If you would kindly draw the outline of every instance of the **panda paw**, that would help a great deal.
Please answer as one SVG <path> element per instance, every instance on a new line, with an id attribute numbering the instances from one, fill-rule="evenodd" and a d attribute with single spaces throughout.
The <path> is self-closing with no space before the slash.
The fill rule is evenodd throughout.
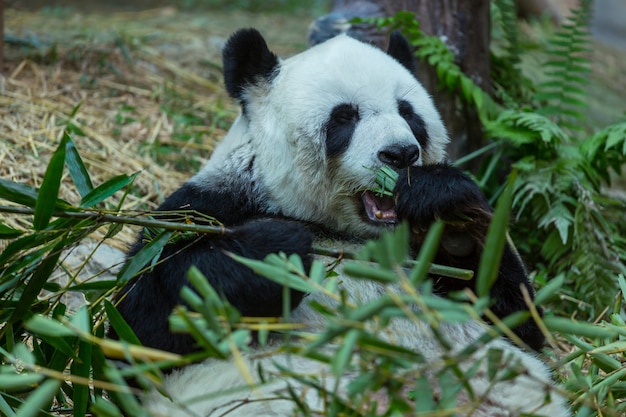
<path id="1" fill-rule="evenodd" d="M 434 164 L 405 169 L 400 172 L 394 192 L 397 216 L 400 221 L 407 221 L 415 231 L 426 231 L 435 220 L 443 220 L 458 229 L 484 227 L 489 223 L 492 216 L 492 210 L 478 186 L 470 177 L 459 169 L 447 164 Z"/>

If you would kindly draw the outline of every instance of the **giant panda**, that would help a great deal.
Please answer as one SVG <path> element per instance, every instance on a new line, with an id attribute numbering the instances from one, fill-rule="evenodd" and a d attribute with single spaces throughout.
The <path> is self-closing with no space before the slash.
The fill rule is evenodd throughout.
<path id="1" fill-rule="evenodd" d="M 192 210 L 215 218 L 232 232 L 224 235 L 204 235 L 191 241 L 182 239 L 168 244 L 160 255 L 161 261 L 131 281 L 116 295 L 116 307 L 144 345 L 180 354 L 197 350 L 190 335 L 171 333 L 167 317 L 181 301 L 179 294 L 191 266 L 197 267 L 216 290 L 246 317 L 281 317 L 285 289 L 232 259 L 231 253 L 258 260 L 279 252 L 299 255 L 307 272 L 316 257 L 311 247 L 318 242 L 357 247 L 404 222 L 409 225 L 412 256 L 416 255 L 428 226 L 436 220 L 470 219 L 447 226 L 434 262 L 476 270 L 492 209 L 476 185 L 466 174 L 446 163 L 447 132 L 432 101 L 414 75 L 411 47 L 401 34 L 392 32 L 386 52 L 342 34 L 283 61 L 270 51 L 261 34 L 256 29 L 243 29 L 231 35 L 222 52 L 226 91 L 241 104 L 241 113 L 202 169 L 159 206 L 165 220 L 171 211 Z M 323 414 L 323 399 L 303 385 L 279 376 L 253 388 L 238 369 L 244 362 L 252 371 L 261 366 L 271 373 L 281 365 L 296 372 L 318 375 L 329 384 L 345 388 L 354 374 L 331 377 L 327 366 L 317 361 L 280 354 L 267 355 L 252 343 L 249 352 L 235 362 L 210 360 L 170 371 L 165 377 L 162 388 L 147 393 L 143 403 L 156 415 L 294 416 L 295 403 L 287 398 L 287 391 L 297 393 L 314 415 Z M 535 354 L 545 341 L 535 322 L 528 321 L 514 330 L 530 349 L 526 351 L 504 338 L 495 339 L 474 353 L 480 355 L 497 348 L 504 352 L 507 363 L 520 363 L 525 370 L 521 375 L 491 386 L 485 372 L 475 371 L 470 381 L 473 395 L 484 396 L 479 407 L 458 415 L 493 416 L 517 416 L 525 412 L 554 417 L 569 416 L 564 400 L 554 390 L 546 367 Z M 511 245 L 506 245 L 497 279 L 491 290 L 492 310 L 500 317 L 526 309 L 521 286 L 532 292 L 523 263 Z M 385 331 L 390 342 L 419 353 L 431 362 L 441 361 L 446 353 L 428 325 L 405 319 L 392 320 Z M 304 293 L 290 289 L 290 319 L 312 332 L 322 331 L 323 323 L 313 303 L 329 303 L 326 293 Z M 358 305 L 376 299 L 387 291 L 402 291 L 393 285 L 351 278 L 340 273 L 335 281 L 349 301 Z M 485 333 L 484 323 L 479 320 L 442 324 L 439 331 L 454 352 L 465 348 Z M 371 193 L 375 171 L 385 165 L 399 173 L 392 198 Z M 442 297 L 475 283 L 434 276 L 434 290 Z M 135 255 L 144 245 L 143 233 L 129 253 Z M 469 394 L 463 389 L 456 400 L 468 403 Z"/>

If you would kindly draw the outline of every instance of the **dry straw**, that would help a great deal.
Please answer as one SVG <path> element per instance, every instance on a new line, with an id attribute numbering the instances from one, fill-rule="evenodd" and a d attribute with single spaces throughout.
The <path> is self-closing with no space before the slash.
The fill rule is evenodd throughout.
<path id="1" fill-rule="evenodd" d="M 74 107 L 81 106 L 71 122 L 85 134 L 72 136 L 95 186 L 118 174 L 130 174 L 141 171 L 121 208 L 131 210 L 152 209 L 169 193 L 179 186 L 208 156 L 234 115 L 236 110 L 222 89 L 219 65 L 219 36 L 201 36 L 192 29 L 176 31 L 165 23 L 172 21 L 184 22 L 171 18 L 176 12 L 171 8 L 143 12 L 96 15 L 45 16 L 40 13 L 7 12 L 7 33 L 30 43 L 30 47 L 10 46 L 5 50 L 6 58 L 3 75 L 0 79 L 0 178 L 39 187 L 52 152 L 57 146 Z M 67 174 L 58 196 L 77 204 L 81 199 Z M 22 217 L 1 213 L 3 222 L 11 227 L 26 228 L 30 222 Z M 133 239 L 134 231 L 127 227 L 110 244 L 123 248 Z M 47 31 L 34 38 L 31 32 L 45 26 Z M 119 193 L 109 201 L 113 207 L 123 195 Z M 102 237 L 104 230 L 93 237 Z"/>

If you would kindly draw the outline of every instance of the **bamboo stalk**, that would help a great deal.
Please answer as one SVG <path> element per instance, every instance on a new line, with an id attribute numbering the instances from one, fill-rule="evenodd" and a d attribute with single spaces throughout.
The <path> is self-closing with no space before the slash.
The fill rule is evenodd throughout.
<path id="1" fill-rule="evenodd" d="M 80 212 L 57 211 L 52 214 L 55 217 L 85 219 L 92 219 L 103 222 L 114 223 L 129 224 L 146 227 L 207 234 L 219 234 L 224 235 L 233 234 L 232 230 L 222 226 L 214 226 L 165 221 L 150 219 L 139 217 L 124 216 L 98 211 L 89 210 Z M 443 265 L 431 264 L 430 269 L 430 273 L 442 276 L 464 280 L 469 280 L 473 278 L 473 271 Z M 332 257 L 339 259 L 349 259 L 356 260 L 356 254 L 352 252 L 342 250 L 322 248 L 314 245 L 313 252 L 318 255 Z M 0 206 L 0 212 L 25 215 L 34 215 L 34 209 L 21 207 L 5 206 Z M 406 261 L 405 267 L 413 267 L 418 263 L 414 261 Z"/>

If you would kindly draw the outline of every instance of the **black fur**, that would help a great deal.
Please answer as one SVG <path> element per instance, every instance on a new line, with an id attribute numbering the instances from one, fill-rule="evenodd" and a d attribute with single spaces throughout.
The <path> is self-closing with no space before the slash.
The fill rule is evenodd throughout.
<path id="1" fill-rule="evenodd" d="M 358 109 L 355 105 L 347 103 L 336 105 L 332 110 L 328 120 L 325 125 L 326 138 L 325 142 L 326 146 L 326 154 L 328 158 L 336 157 L 342 154 L 347 150 L 359 120 L 359 114 Z"/>
<path id="2" fill-rule="evenodd" d="M 387 53 L 395 59 L 414 75 L 416 68 L 412 48 L 404 36 L 398 30 L 391 32 Z"/>
<path id="3" fill-rule="evenodd" d="M 399 113 L 405 120 L 409 126 L 413 134 L 422 148 L 423 149 L 427 149 L 429 142 L 429 136 L 426 127 L 426 125 L 422 117 L 415 112 L 412 105 L 405 100 L 398 100 L 398 109 Z"/>
<path id="4" fill-rule="evenodd" d="M 471 178 L 460 170 L 447 164 L 427 165 L 401 170 L 394 193 L 396 197 L 396 210 L 399 219 L 408 221 L 414 233 L 411 240 L 412 247 L 417 253 L 425 233 L 434 220 L 442 219 L 448 222 L 441 242 L 448 236 L 452 239 L 474 239 L 476 244 L 468 246 L 469 251 L 461 256 L 450 253 L 442 244 L 433 262 L 477 271 L 484 241 L 492 215 L 492 210 L 481 191 Z M 534 292 L 528 280 L 526 270 L 521 259 L 514 249 L 507 243 L 501 261 L 498 277 L 491 289 L 491 294 L 494 304 L 490 307 L 498 317 L 503 318 L 514 312 L 528 310 L 519 286 L 525 286 L 532 298 Z M 526 343 L 535 350 L 540 350 L 544 344 L 545 338 L 534 321 L 529 320 L 512 330 Z M 466 281 L 445 277 L 436 277 L 435 288 L 442 296 L 468 287 L 475 290 L 475 280 Z"/>
<path id="5" fill-rule="evenodd" d="M 243 94 L 247 86 L 253 85 L 262 80 L 268 82 L 272 80 L 275 75 L 279 65 L 278 57 L 270 51 L 262 35 L 256 29 L 242 29 L 233 34 L 229 39 L 223 49 L 223 69 L 226 88 L 229 94 L 243 104 L 244 100 Z"/>
<path id="6" fill-rule="evenodd" d="M 229 257 L 227 251 L 252 259 L 262 259 L 269 254 L 281 252 L 300 255 L 307 272 L 312 260 L 312 235 L 303 224 L 285 219 L 269 218 L 252 219 L 261 215 L 252 201 L 235 187 L 231 187 L 230 192 L 224 191 L 201 190 L 197 186 L 187 183 L 167 199 L 159 209 L 163 211 L 185 209 L 191 209 L 216 217 L 233 231 L 227 235 L 204 235 L 191 240 L 180 240 L 165 247 L 160 259 L 167 259 L 149 271 L 131 280 L 115 298 L 119 302 L 118 310 L 144 345 L 181 354 L 189 353 L 195 350 L 193 339 L 190 335 L 172 334 L 169 330 L 167 318 L 175 306 L 182 303 L 178 293 L 187 282 L 186 273 L 193 264 L 205 275 L 211 285 L 245 316 L 274 317 L 283 315 L 283 287 L 256 274 L 251 270 Z M 297 307 L 303 296 L 301 292 L 291 291 L 290 299 L 292 309 Z M 144 246 L 140 238 L 129 253 L 130 258 Z M 109 337 L 118 338 L 112 329 Z"/>

